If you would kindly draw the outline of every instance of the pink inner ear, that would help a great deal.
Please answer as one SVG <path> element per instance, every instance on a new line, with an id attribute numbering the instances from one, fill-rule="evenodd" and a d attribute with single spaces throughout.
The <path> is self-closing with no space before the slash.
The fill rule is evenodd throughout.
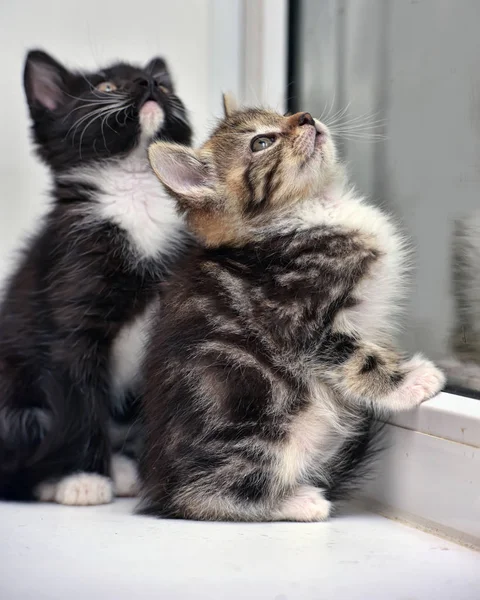
<path id="1" fill-rule="evenodd" d="M 164 159 L 163 166 L 157 163 L 157 168 L 167 186 L 178 193 L 187 193 L 207 185 L 208 183 L 201 163 L 196 160 L 192 157 L 183 155 L 181 157 L 173 155 L 169 156 L 165 154 Z"/>
<path id="2" fill-rule="evenodd" d="M 31 75 L 33 97 L 44 107 L 52 111 L 58 107 L 62 98 L 62 92 L 60 88 L 58 74 L 51 68 L 47 65 L 32 65 L 32 77 Z"/>

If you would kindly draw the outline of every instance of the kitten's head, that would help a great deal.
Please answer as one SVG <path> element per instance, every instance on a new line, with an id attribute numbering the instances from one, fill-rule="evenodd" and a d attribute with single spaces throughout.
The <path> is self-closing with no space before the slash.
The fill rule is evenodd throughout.
<path id="1" fill-rule="evenodd" d="M 308 113 L 303 112 L 286 116 L 259 109 L 238 110 L 228 100 L 225 105 L 226 116 L 203 146 L 197 151 L 177 145 L 159 142 L 150 146 L 149 157 L 153 168 L 163 185 L 176 199 L 180 210 L 186 213 L 189 226 L 209 247 L 224 244 L 241 244 L 248 240 L 254 230 L 267 224 L 297 203 L 322 193 L 338 174 L 335 148 L 327 128 Z"/>
<path id="2" fill-rule="evenodd" d="M 33 123 L 33 134 L 40 155 L 50 167 L 58 171 L 89 161 L 126 155 L 141 144 L 146 145 L 154 139 L 164 139 L 183 144 L 190 144 L 191 130 L 183 104 L 176 95 L 165 61 L 160 58 L 154 58 L 143 68 L 124 63 L 117 63 L 96 72 L 71 72 L 43 51 L 35 50 L 28 53 L 24 73 L 24 84 L 29 108 Z"/>

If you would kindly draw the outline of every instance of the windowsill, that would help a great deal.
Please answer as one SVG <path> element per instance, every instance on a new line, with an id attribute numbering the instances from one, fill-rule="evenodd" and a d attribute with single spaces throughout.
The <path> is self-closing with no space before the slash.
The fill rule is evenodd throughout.
<path id="1" fill-rule="evenodd" d="M 434 436 L 475 447 L 480 449 L 480 400 L 444 392 L 431 400 L 424 403 L 416 410 L 402 413 L 398 413 L 388 420 L 392 425 Z"/>
<path id="2" fill-rule="evenodd" d="M 68 507 L 44 504 L 0 504 L 0 521 L 2 577 L 0 585 L 0 596 L 9 600 L 78 600 L 87 598 L 109 600 L 155 599 L 182 600 L 193 598 L 200 600 L 241 599 L 311 600 L 323 598 L 384 600 L 388 598 L 434 598 L 438 600 L 472 600 L 478 593 L 478 573 L 479 555 L 471 550 L 374 514 L 348 507 L 326 523 L 303 524 L 293 523 L 212 523 L 175 520 L 161 520 L 131 515 L 135 501 L 119 500 L 110 505 L 94 507 Z"/>
<path id="3" fill-rule="evenodd" d="M 367 486 L 364 495 L 370 502 L 370 507 L 383 514 L 401 519 L 434 532 L 480 548 L 480 400 L 442 393 L 435 398 L 423 404 L 416 410 L 398 414 L 391 418 L 387 426 L 388 446 L 378 463 L 376 476 Z"/>

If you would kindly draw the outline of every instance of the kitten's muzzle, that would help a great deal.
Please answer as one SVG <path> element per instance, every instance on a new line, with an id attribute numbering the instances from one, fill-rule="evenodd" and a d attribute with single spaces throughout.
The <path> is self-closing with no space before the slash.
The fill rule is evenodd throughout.
<path id="1" fill-rule="evenodd" d="M 318 120 L 314 120 L 314 124 L 316 132 L 315 139 L 315 147 L 318 148 L 318 147 L 323 145 L 326 141 L 328 136 L 328 131 L 326 127 L 319 121 Z"/>
<path id="2" fill-rule="evenodd" d="M 160 92 L 158 88 L 158 83 L 155 79 L 151 78 L 142 77 L 135 80 L 134 79 L 135 91 L 138 98 L 138 108 L 141 109 L 145 103 L 152 100 L 156 102 L 160 105 L 161 101 Z"/>

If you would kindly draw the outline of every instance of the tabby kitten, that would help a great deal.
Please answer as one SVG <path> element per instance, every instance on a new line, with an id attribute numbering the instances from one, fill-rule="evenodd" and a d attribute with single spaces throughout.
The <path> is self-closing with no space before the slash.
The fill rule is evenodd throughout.
<path id="1" fill-rule="evenodd" d="M 440 391 L 445 377 L 431 362 L 417 355 L 407 361 L 393 346 L 393 333 L 406 265 L 405 244 L 392 222 L 378 209 L 367 204 L 347 186 L 328 129 L 306 112 L 285 116 L 259 109 L 237 110 L 229 103 L 226 117 L 198 152 L 168 143 L 154 143 L 148 151 L 152 166 L 204 246 L 191 252 L 167 284 L 162 314 L 155 322 L 146 359 L 146 387 L 145 394 L 146 448 L 141 464 L 143 497 L 139 512 L 161 516 L 213 520 L 271 521 L 275 520 L 320 521 L 330 516 L 333 501 L 343 499 L 369 450 L 375 414 L 410 409 Z"/>
<path id="2" fill-rule="evenodd" d="M 0 497 L 10 499 L 41 499 L 67 504 L 96 504 L 112 499 L 110 420 L 127 415 L 135 421 L 138 412 L 139 370 L 149 317 L 158 295 L 157 287 L 186 245 L 189 237 L 171 199 L 162 191 L 147 161 L 147 145 L 155 138 L 189 144 L 192 132 L 181 100 L 177 97 L 164 59 L 155 58 L 143 67 L 119 62 L 97 72 L 72 72 L 42 51 L 31 51 L 26 58 L 24 81 L 36 150 L 53 174 L 53 205 L 37 233 L 32 237 L 8 285 L 0 310 Z M 117 494 L 135 493 L 135 466 L 124 456 L 113 461 Z M 120 449 L 125 447 L 117 425 L 115 443 Z M 127 422 L 125 431 L 134 431 Z"/>

